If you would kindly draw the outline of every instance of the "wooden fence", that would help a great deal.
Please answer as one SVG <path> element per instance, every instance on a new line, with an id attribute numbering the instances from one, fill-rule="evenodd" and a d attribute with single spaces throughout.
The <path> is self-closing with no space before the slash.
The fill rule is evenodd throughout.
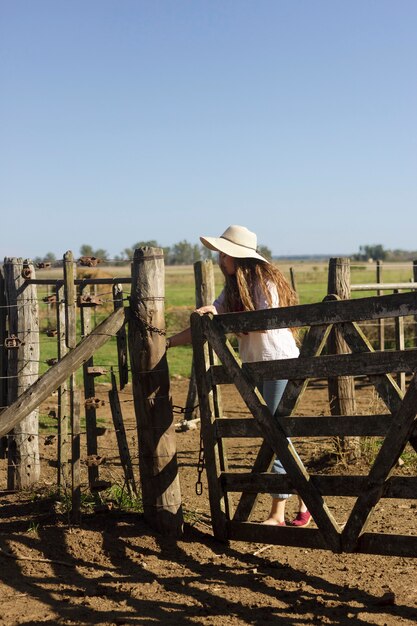
<path id="1" fill-rule="evenodd" d="M 99 489 L 99 464 L 94 462 L 98 455 L 97 401 L 94 381 L 101 369 L 94 366 L 94 353 L 111 338 L 116 338 L 119 387 L 113 374 L 109 398 L 127 489 L 135 491 L 136 487 L 122 420 L 118 391 L 126 385 L 129 375 L 126 325 L 128 332 L 133 397 L 138 431 L 141 490 L 145 518 L 153 528 L 167 534 L 180 535 L 182 527 L 182 509 L 176 459 L 174 423 L 169 388 L 169 376 L 165 353 L 164 284 L 163 250 L 156 248 L 144 248 L 135 251 L 131 277 L 126 279 L 114 278 L 76 279 L 76 263 L 71 252 L 65 254 L 63 260 L 63 278 L 57 279 L 37 279 L 34 266 L 30 261 L 14 258 L 6 259 L 3 266 L 0 295 L 1 387 L 0 439 L 2 443 L 2 454 L 8 456 L 8 489 L 20 489 L 35 483 L 39 477 L 39 447 L 38 416 L 39 406 L 54 392 L 58 390 L 57 485 L 71 493 L 73 521 L 79 521 L 81 500 L 80 457 L 80 391 L 77 387 L 75 373 L 81 367 L 83 372 L 84 410 L 86 422 L 87 460 L 89 489 Z M 37 288 L 40 284 L 53 290 L 44 300 L 55 307 L 57 325 L 46 332 L 57 340 L 57 358 L 49 361 L 50 368 L 39 378 L 39 326 Z M 100 298 L 90 292 L 90 286 L 107 285 L 112 287 L 112 312 L 93 328 L 91 311 L 100 304 Z M 129 307 L 124 306 L 123 283 L 130 285 Z M 77 333 L 78 310 L 81 338 Z"/>
<path id="2" fill-rule="evenodd" d="M 316 304 L 235 314 L 192 316 L 193 342 L 213 528 L 216 538 L 225 541 L 229 539 L 328 549 L 338 552 L 366 552 L 383 554 L 417 556 L 417 537 L 367 532 L 367 520 L 381 498 L 417 498 L 417 477 L 392 476 L 393 469 L 408 442 L 417 450 L 416 421 L 417 401 L 417 351 L 404 349 L 387 352 L 375 351 L 359 327 L 358 322 L 417 315 L 417 293 L 411 292 L 344 301 L 335 299 Z M 384 441 L 368 476 L 319 475 L 309 474 L 287 438 L 291 436 L 304 437 L 335 436 L 381 436 Z M 297 416 L 297 407 L 310 379 L 320 377 L 335 379 L 366 374 L 389 411 L 382 415 Z M 308 327 L 299 358 L 242 365 L 227 338 L 228 333 L 241 333 L 287 327 Z M 317 525 L 317 529 L 302 529 L 262 525 L 249 521 L 259 493 L 287 492 L 295 489 L 306 503 Z M 264 438 L 251 472 L 235 473 L 228 470 L 227 438 L 255 436 Z M 223 416 L 219 396 L 221 384 L 235 384 L 253 418 L 230 419 Z M 290 379 L 276 413 L 278 420 L 272 416 L 257 388 L 256 382 L 273 379 Z M 326 495 L 355 497 L 356 501 L 346 524 L 342 527 L 335 520 L 324 499 Z M 330 333 L 335 329 L 352 352 L 344 354 L 322 354 Z M 391 375 L 400 372 L 412 374 L 405 396 Z M 275 453 L 288 471 L 286 476 L 268 473 Z M 241 494 L 235 507 L 232 496 L 233 492 Z M 213 365 L 213 351 L 222 364 Z"/>
<path id="3" fill-rule="evenodd" d="M 391 469 L 408 440 L 415 446 L 413 403 L 414 377 L 405 396 L 392 376 L 415 373 L 415 353 L 401 345 L 391 352 L 376 352 L 359 327 L 361 322 L 417 315 L 415 292 L 346 301 L 345 280 L 349 276 L 347 260 L 333 259 L 329 267 L 329 300 L 320 304 L 223 316 L 192 316 L 195 360 L 188 404 L 195 405 L 193 386 L 197 383 L 215 536 L 221 539 L 235 538 L 343 550 L 417 555 L 415 538 L 369 536 L 364 521 L 380 497 L 416 497 L 416 479 L 390 476 Z M 129 358 L 138 434 L 140 474 L 145 516 L 151 526 L 167 534 L 180 534 L 182 523 L 181 498 L 177 472 L 174 428 L 165 348 L 163 253 L 155 247 L 136 250 L 130 278 L 76 278 L 76 262 L 71 252 L 64 254 L 62 279 L 38 278 L 30 260 L 6 259 L 0 277 L 0 395 L 0 440 L 8 457 L 8 488 L 17 489 L 35 483 L 39 474 L 38 430 L 37 423 L 39 406 L 53 391 L 58 390 L 57 487 L 71 486 L 73 520 L 79 520 L 81 493 L 80 466 L 80 416 L 84 408 L 86 425 L 88 483 L 92 491 L 100 480 L 100 467 L 94 461 L 99 452 L 95 389 L 95 380 L 101 369 L 94 364 L 94 353 L 111 338 L 116 338 L 119 380 L 112 374 L 109 398 L 126 485 L 134 494 L 136 485 L 125 435 L 118 393 L 129 381 Z M 308 476 L 286 444 L 286 434 L 295 436 L 338 435 L 350 444 L 365 435 L 386 437 L 383 448 L 369 477 L 344 477 Z M 292 326 L 308 328 L 299 360 L 241 366 L 225 337 L 228 333 Z M 319 530 L 272 529 L 248 522 L 257 493 L 281 490 L 290 483 L 301 493 L 315 518 Z M 263 443 L 252 473 L 236 476 L 227 471 L 226 442 L 227 437 L 262 435 L 272 446 Z M 47 332 L 57 341 L 57 359 L 52 359 L 45 374 L 38 378 L 39 346 L 38 298 L 36 290 L 41 284 L 52 292 L 45 298 L 56 319 Z M 329 397 L 333 417 L 296 417 L 297 404 L 310 379 L 323 377 L 329 380 Z M 352 376 L 366 376 L 387 404 L 389 414 L 356 417 L 351 390 Z M 252 381 L 274 376 L 291 379 L 279 408 L 280 422 L 274 423 Z M 237 386 L 253 414 L 253 420 L 227 420 L 222 416 L 219 384 L 232 382 Z M 328 494 L 359 496 L 345 529 L 338 528 L 321 497 Z M 195 264 L 197 305 L 213 299 L 213 278 L 209 263 Z M 99 325 L 94 326 L 93 313 L 99 304 L 96 285 L 108 285 L 112 288 L 111 310 Z M 273 452 L 278 452 L 287 470 L 287 478 L 266 474 Z M 81 367 L 83 374 L 84 406 L 80 405 L 80 394 L 74 374 Z M 242 492 L 240 503 L 233 514 L 231 492 Z M 130 287 L 128 307 L 124 287 L 127 283 Z M 353 354 L 337 354 L 351 349 Z"/>

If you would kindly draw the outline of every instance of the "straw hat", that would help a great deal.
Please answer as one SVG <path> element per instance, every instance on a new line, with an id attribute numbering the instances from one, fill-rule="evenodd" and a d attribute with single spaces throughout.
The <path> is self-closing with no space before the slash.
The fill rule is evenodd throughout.
<path id="1" fill-rule="evenodd" d="M 224 233 L 219 237 L 200 237 L 201 241 L 207 248 L 221 252 L 235 258 L 254 258 L 268 263 L 268 260 L 262 256 L 257 251 L 257 235 L 246 228 L 246 227 L 238 225 L 233 225 L 228 227 Z"/>

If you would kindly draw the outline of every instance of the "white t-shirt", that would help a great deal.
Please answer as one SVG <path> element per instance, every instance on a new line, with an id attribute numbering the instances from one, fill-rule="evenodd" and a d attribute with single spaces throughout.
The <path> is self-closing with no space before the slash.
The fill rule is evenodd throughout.
<path id="1" fill-rule="evenodd" d="M 295 358 L 299 356 L 299 351 L 292 333 L 287 327 L 282 329 L 275 329 L 262 332 L 250 332 L 246 334 L 238 335 L 239 353 L 242 362 L 252 362 L 273 360 L 289 358 Z M 254 303 L 257 310 L 270 308 L 263 292 L 257 285 L 254 296 Z M 219 314 L 226 312 L 224 307 L 225 299 L 224 289 L 213 304 Z M 279 308 L 279 298 L 276 286 L 270 283 L 270 289 L 272 300 L 272 308 Z"/>

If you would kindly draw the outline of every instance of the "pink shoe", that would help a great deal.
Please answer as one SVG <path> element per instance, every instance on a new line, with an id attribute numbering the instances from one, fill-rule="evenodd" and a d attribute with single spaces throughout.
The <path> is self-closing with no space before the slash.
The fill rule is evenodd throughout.
<path id="1" fill-rule="evenodd" d="M 303 512 L 298 512 L 297 516 L 296 517 L 291 523 L 292 526 L 299 527 L 299 528 L 303 527 L 307 527 L 312 519 L 312 518 L 311 514 L 307 511 Z"/>

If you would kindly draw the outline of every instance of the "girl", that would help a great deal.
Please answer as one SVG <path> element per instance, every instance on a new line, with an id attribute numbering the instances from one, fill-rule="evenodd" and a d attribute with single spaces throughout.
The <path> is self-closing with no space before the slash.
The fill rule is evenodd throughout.
<path id="1" fill-rule="evenodd" d="M 257 235 L 242 226 L 232 225 L 219 237 L 200 237 L 201 242 L 207 247 L 219 253 L 219 264 L 225 278 L 225 287 L 213 304 L 197 309 L 198 314 L 248 311 L 294 305 L 297 301 L 296 295 L 281 272 L 265 258 L 257 252 Z M 289 329 L 275 329 L 259 332 L 250 332 L 238 336 L 239 354 L 242 362 L 252 362 L 297 357 L 299 353 L 294 332 Z M 270 411 L 274 414 L 284 391 L 287 381 L 283 380 L 264 381 L 259 388 Z M 285 504 L 291 494 L 273 494 L 270 514 L 264 524 L 285 526 Z M 299 512 L 291 524 L 300 527 L 307 526 L 311 520 L 311 516 L 302 500 L 299 497 Z M 189 328 L 167 340 L 167 348 L 191 342 L 191 332 Z M 280 474 L 286 473 L 280 461 L 276 458 L 271 471 Z"/>

